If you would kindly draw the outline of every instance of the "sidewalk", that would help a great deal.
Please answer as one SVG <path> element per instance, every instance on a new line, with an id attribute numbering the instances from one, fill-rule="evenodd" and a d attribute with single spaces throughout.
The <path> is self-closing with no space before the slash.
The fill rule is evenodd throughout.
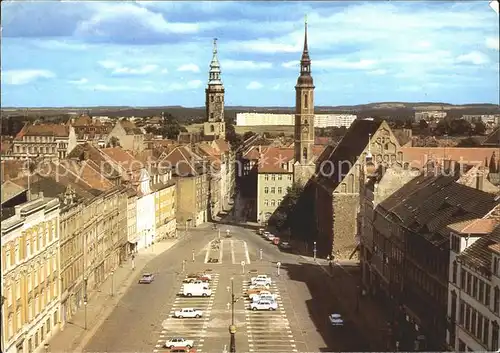
<path id="1" fill-rule="evenodd" d="M 135 270 L 132 270 L 131 260 L 129 260 L 116 269 L 113 276 L 108 276 L 98 289 L 88 293 L 88 303 L 86 312 L 87 330 L 85 330 L 85 310 L 83 306 L 79 310 L 66 324 L 64 328 L 49 340 L 51 353 L 64 352 L 82 352 L 85 346 L 106 319 L 111 313 L 127 290 L 136 278 L 150 261 L 176 244 L 177 240 L 173 239 L 169 239 L 157 243 L 146 249 L 142 249 L 135 256 Z M 111 296 L 111 290 L 113 285 L 114 296 Z"/>
<path id="2" fill-rule="evenodd" d="M 362 296 L 361 291 L 359 277 L 359 268 L 355 268 L 357 261 L 344 261 L 340 263 L 336 263 L 332 271 L 329 267 L 327 261 L 323 259 L 317 259 L 316 261 L 311 257 L 299 255 L 304 259 L 312 263 L 316 262 L 325 273 L 332 279 L 330 285 L 335 296 L 343 306 L 344 313 L 349 321 L 353 322 L 366 337 L 368 340 L 372 351 L 386 351 L 391 347 L 388 347 L 389 338 L 387 328 L 387 322 L 390 320 L 380 306 L 368 296 Z M 334 285 L 339 282 L 343 285 Z"/>

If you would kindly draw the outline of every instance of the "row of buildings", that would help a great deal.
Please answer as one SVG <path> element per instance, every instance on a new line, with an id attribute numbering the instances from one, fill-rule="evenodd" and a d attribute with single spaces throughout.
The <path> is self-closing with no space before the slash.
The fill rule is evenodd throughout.
<path id="1" fill-rule="evenodd" d="M 478 123 L 482 123 L 488 127 L 492 128 L 496 127 L 500 125 L 500 114 L 463 114 L 460 118 L 468 122 L 473 124 Z M 414 117 L 416 123 L 418 123 L 422 120 L 429 122 L 434 122 L 436 123 L 446 118 L 447 116 L 447 110 L 429 110 L 427 111 L 419 111 L 415 112 Z"/>
<path id="2" fill-rule="evenodd" d="M 224 208 L 228 208 L 234 188 L 234 159 L 228 143 L 222 139 L 193 145 L 169 144 L 156 146 L 135 154 L 120 147 L 101 148 L 89 143 L 78 145 L 63 159 L 27 161 L 6 160 L 2 161 L 2 315 L 2 341 L 6 352 L 35 351 L 57 330 L 65 325 L 86 300 L 87 291 L 97 288 L 118 265 L 127 259 L 129 255 L 167 237 L 176 237 L 178 227 L 184 229 L 197 226 L 216 217 Z"/>
<path id="3" fill-rule="evenodd" d="M 236 126 L 293 126 L 294 124 L 295 115 L 293 114 L 256 113 L 236 113 Z M 344 127 L 348 128 L 357 117 L 356 115 L 348 114 L 314 114 L 314 127 L 318 128 L 337 127 Z"/>

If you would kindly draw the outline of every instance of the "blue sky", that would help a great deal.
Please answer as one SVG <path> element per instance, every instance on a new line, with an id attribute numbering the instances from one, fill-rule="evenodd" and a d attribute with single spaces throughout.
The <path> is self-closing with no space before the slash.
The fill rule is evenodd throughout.
<path id="1" fill-rule="evenodd" d="M 308 15 L 309 31 L 309 46 L 316 89 L 316 105 L 346 105 L 385 101 L 439 101 L 459 104 L 477 102 L 499 103 L 499 35 L 498 16 L 488 5 L 488 1 L 452 2 L 397 1 L 347 2 L 137 2 L 2 2 L 2 73 L 1 90 L 2 106 L 84 106 L 107 105 L 150 106 L 168 105 L 203 106 L 213 39 L 217 36 L 223 81 L 226 89 L 226 105 L 271 106 L 294 106 L 294 92 L 303 40 L 304 14 Z"/>

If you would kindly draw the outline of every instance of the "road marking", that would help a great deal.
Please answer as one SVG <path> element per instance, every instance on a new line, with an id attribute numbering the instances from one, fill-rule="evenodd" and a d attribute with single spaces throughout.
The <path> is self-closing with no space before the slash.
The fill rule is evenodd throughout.
<path id="1" fill-rule="evenodd" d="M 230 240 L 231 255 L 232 263 L 235 264 L 236 264 L 235 257 L 234 248 L 234 244 L 233 240 Z"/>
<path id="2" fill-rule="evenodd" d="M 208 246 L 206 252 L 205 261 L 203 262 L 208 263 L 208 261 L 209 257 L 212 244 L 212 241 L 208 243 Z"/>
<path id="3" fill-rule="evenodd" d="M 250 261 L 250 259 L 248 249 L 247 243 L 244 241 L 243 241 L 245 252 L 247 263 L 248 264 L 252 263 Z"/>
<path id="4" fill-rule="evenodd" d="M 221 264 L 223 259 L 223 247 L 224 241 L 222 241 L 220 242 L 219 255 L 219 262 L 217 263 Z"/>

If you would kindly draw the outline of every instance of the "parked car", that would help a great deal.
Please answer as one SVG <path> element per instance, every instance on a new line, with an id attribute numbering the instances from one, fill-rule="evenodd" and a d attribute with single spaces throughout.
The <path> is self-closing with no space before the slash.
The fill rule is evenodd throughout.
<path id="1" fill-rule="evenodd" d="M 181 347 L 176 347 L 170 350 L 169 349 L 169 353 L 196 353 L 197 350 L 195 348 Z"/>
<path id="2" fill-rule="evenodd" d="M 200 310 L 199 310 L 192 308 L 183 308 L 179 310 L 174 312 L 174 317 L 182 319 L 183 318 L 200 318 L 203 316 L 203 312 Z"/>
<path id="3" fill-rule="evenodd" d="M 274 240 L 275 236 L 273 234 L 269 234 L 267 237 L 267 240 L 272 241 Z"/>
<path id="4" fill-rule="evenodd" d="M 172 338 L 166 341 L 165 343 L 165 347 L 170 349 L 180 347 L 180 348 L 184 347 L 191 348 L 194 346 L 194 340 L 188 340 L 184 338 L 176 337 L 177 338 Z"/>
<path id="5" fill-rule="evenodd" d="M 344 326 L 344 320 L 343 320 L 341 315 L 337 313 L 334 313 L 329 315 L 329 320 L 331 325 L 336 327 L 343 326 Z"/>
<path id="6" fill-rule="evenodd" d="M 259 228 L 257 232 L 259 235 L 263 235 L 265 230 L 263 228 Z"/>
<path id="7" fill-rule="evenodd" d="M 289 242 L 280 242 L 278 245 L 278 246 L 281 250 L 288 251 L 292 249 L 292 247 Z"/>
<path id="8" fill-rule="evenodd" d="M 249 297 L 250 298 L 251 298 L 255 295 L 258 294 L 263 291 L 268 291 L 268 287 L 264 286 L 256 286 L 252 285 L 246 292 Z"/>
<path id="9" fill-rule="evenodd" d="M 258 275 L 256 276 L 251 278 L 251 284 L 256 284 L 253 282 L 260 281 L 264 281 L 270 285 L 272 281 L 270 277 L 267 275 Z"/>
<path id="10" fill-rule="evenodd" d="M 203 281 L 207 282 L 212 280 L 212 276 L 209 274 L 204 273 L 200 273 L 199 275 L 198 273 L 197 279 Z"/>
<path id="11" fill-rule="evenodd" d="M 265 287 L 261 287 L 264 289 L 260 290 L 256 290 L 258 291 L 253 292 L 248 295 L 251 300 L 254 300 L 255 297 L 258 297 L 262 295 L 272 295 L 272 293 Z"/>
<path id="12" fill-rule="evenodd" d="M 276 295 L 273 294 L 268 291 L 263 291 L 260 293 L 255 295 L 251 298 L 253 302 L 257 302 L 262 300 L 275 301 L 276 299 Z"/>
<path id="13" fill-rule="evenodd" d="M 191 283 L 193 281 L 198 279 L 198 275 L 196 274 L 188 274 L 183 281 L 185 283 Z"/>
<path id="14" fill-rule="evenodd" d="M 253 311 L 260 310 L 276 310 L 278 306 L 276 302 L 277 301 L 262 300 L 260 301 L 251 303 L 251 310 L 255 310 Z"/>
<path id="15" fill-rule="evenodd" d="M 154 279 L 154 275 L 150 273 L 146 273 L 142 275 L 139 281 L 139 284 L 148 284 L 152 283 Z"/>
<path id="16" fill-rule="evenodd" d="M 278 245 L 280 243 L 280 239 L 279 237 L 275 237 L 272 239 L 272 243 L 275 245 Z"/>
<path id="17" fill-rule="evenodd" d="M 262 234 L 263 237 L 267 239 L 270 234 L 271 236 L 271 233 L 267 231 L 264 231 Z"/>

